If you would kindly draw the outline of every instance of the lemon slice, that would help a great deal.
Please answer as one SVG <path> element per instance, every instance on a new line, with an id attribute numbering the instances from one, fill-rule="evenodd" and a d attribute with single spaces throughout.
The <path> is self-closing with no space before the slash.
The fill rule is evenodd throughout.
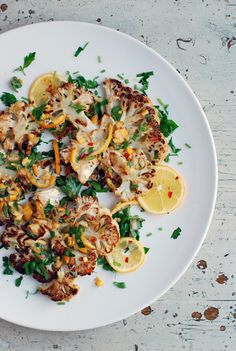
<path id="1" fill-rule="evenodd" d="M 108 135 L 104 143 L 100 143 L 102 144 L 95 150 L 91 153 L 90 152 L 89 157 L 94 156 L 96 156 L 100 154 L 106 150 L 110 144 L 110 143 L 112 139 L 113 129 L 113 125 L 114 124 L 110 123 L 108 129 Z"/>
<path id="2" fill-rule="evenodd" d="M 116 214 L 115 213 L 123 210 L 129 206 L 136 205 L 137 203 L 137 201 L 135 200 L 130 200 L 132 201 L 121 202 L 117 203 L 114 207 L 111 212 L 112 214 Z"/>
<path id="3" fill-rule="evenodd" d="M 153 186 L 145 195 L 138 198 L 138 201 L 141 207 L 148 212 L 158 214 L 163 214 L 168 213 L 176 209 L 181 203 L 183 199 L 185 191 L 185 187 L 184 182 L 181 176 L 173 169 L 167 166 L 160 165 L 156 167 L 156 174 L 154 178 Z"/>
<path id="4" fill-rule="evenodd" d="M 86 248 L 94 249 L 96 248 L 86 237 L 84 233 L 82 233 L 81 238 L 81 240 Z"/>
<path id="5" fill-rule="evenodd" d="M 44 74 L 38 77 L 32 84 L 29 91 L 29 97 L 30 101 L 34 103 L 34 105 L 39 106 L 46 102 L 50 99 L 51 93 L 61 85 L 61 82 L 66 82 L 66 80 L 64 76 L 55 72 L 54 73 L 50 73 Z"/>
<path id="6" fill-rule="evenodd" d="M 126 273 L 134 271 L 140 267 L 144 263 L 145 255 L 144 248 L 140 242 L 133 238 L 129 237 L 125 237 L 120 239 L 118 245 L 113 249 L 111 253 L 105 255 L 106 259 L 111 267 L 116 271 L 122 273 Z"/>

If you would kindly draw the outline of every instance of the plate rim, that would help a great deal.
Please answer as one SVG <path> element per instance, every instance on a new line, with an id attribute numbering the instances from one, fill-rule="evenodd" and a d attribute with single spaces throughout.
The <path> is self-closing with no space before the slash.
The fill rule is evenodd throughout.
<path id="1" fill-rule="evenodd" d="M 209 230 L 210 225 L 212 221 L 216 203 L 218 183 L 218 176 L 217 153 L 212 131 L 205 113 L 196 95 L 193 91 L 191 87 L 182 76 L 182 75 L 177 72 L 174 66 L 170 63 L 156 51 L 152 48 L 130 35 L 112 28 L 98 24 L 83 21 L 65 20 L 57 20 L 53 21 L 45 21 L 28 24 L 7 30 L 0 34 L 0 38 L 1 38 L 11 32 L 15 32 L 21 29 L 26 29 L 34 26 L 56 25 L 58 24 L 65 25 L 73 23 L 93 27 L 99 27 L 108 32 L 114 32 L 127 39 L 132 41 L 147 50 L 154 55 L 167 66 L 178 79 L 180 79 L 196 104 L 203 118 L 210 142 L 214 164 L 214 179 L 213 179 L 214 185 L 211 206 L 209 209 L 209 215 L 204 233 L 190 258 L 180 271 L 178 275 L 168 285 L 168 286 L 143 305 L 138 310 L 137 308 L 123 316 L 122 319 L 112 318 L 109 322 L 103 323 L 95 323 L 89 328 L 56 328 L 38 327 L 26 322 L 24 323 L 20 323 L 14 320 L 14 318 L 3 316 L 0 315 L 0 318 L 6 321 L 20 326 L 37 330 L 59 332 L 67 332 L 89 330 L 95 329 L 116 323 L 122 320 L 130 317 L 137 313 L 146 306 L 152 304 L 156 301 L 175 285 L 179 279 L 183 276 L 192 263 L 201 248 Z"/>

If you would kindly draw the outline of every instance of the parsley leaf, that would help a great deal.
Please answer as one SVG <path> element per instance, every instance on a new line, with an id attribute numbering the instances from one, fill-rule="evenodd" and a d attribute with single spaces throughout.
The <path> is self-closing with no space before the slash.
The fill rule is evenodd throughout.
<path id="1" fill-rule="evenodd" d="M 11 264 L 9 260 L 9 257 L 5 256 L 3 258 L 2 256 L 4 271 L 3 269 L 3 274 L 6 275 L 11 275 L 13 274 L 13 270 L 10 267 Z"/>
<path id="2" fill-rule="evenodd" d="M 24 72 L 25 68 L 26 68 L 35 60 L 36 52 L 31 52 L 33 53 L 30 53 L 26 56 L 24 57 L 24 61 L 23 65 L 18 67 L 18 68 L 15 69 L 15 71 L 19 71 L 23 73 L 25 76 L 25 70 Z"/>
<path id="3" fill-rule="evenodd" d="M 101 257 L 97 259 L 97 263 L 98 265 L 102 265 L 102 267 L 104 270 L 114 272 L 114 270 L 108 263 L 104 257 Z"/>
<path id="4" fill-rule="evenodd" d="M 74 54 L 75 57 L 78 57 L 81 52 L 86 48 L 89 43 L 88 41 L 83 47 L 78 47 L 78 48 Z"/>
<path id="5" fill-rule="evenodd" d="M 10 82 L 12 89 L 16 92 L 18 92 L 18 88 L 19 90 L 22 86 L 22 80 L 15 76 L 13 76 Z"/>
<path id="6" fill-rule="evenodd" d="M 173 133 L 178 126 L 173 120 L 169 119 L 168 114 L 168 105 L 163 103 L 162 101 L 161 107 L 157 105 L 153 106 L 158 110 L 158 114 L 160 118 L 160 127 L 161 131 L 165 137 L 167 137 Z M 159 104 L 160 103 L 160 99 L 158 99 Z"/>
<path id="7" fill-rule="evenodd" d="M 98 117 L 102 117 L 103 113 L 102 107 L 107 104 L 108 104 L 108 100 L 106 99 L 102 100 L 101 102 L 97 102 L 93 104 L 94 114 L 98 115 Z"/>
<path id="8" fill-rule="evenodd" d="M 179 228 L 176 228 L 173 232 L 171 236 L 171 238 L 176 239 L 179 237 L 182 231 L 181 228 L 177 227 Z"/>
<path id="9" fill-rule="evenodd" d="M 139 240 L 140 234 L 139 236 L 139 231 L 142 227 L 142 222 L 143 224 L 144 219 L 136 215 L 132 216 L 130 212 L 130 207 L 128 207 L 123 210 L 124 211 L 120 211 L 114 214 L 113 218 L 117 219 L 118 217 L 119 221 L 118 222 L 120 230 L 120 236 L 122 237 L 126 237 L 131 236 L 138 240 Z"/>
<path id="10" fill-rule="evenodd" d="M 97 88 L 99 84 L 96 82 L 95 78 L 92 80 L 88 80 L 84 77 L 81 75 L 79 75 L 75 78 L 72 77 L 70 73 L 68 75 L 68 82 L 70 82 L 74 84 L 78 87 L 85 87 L 85 89 L 93 89 Z"/>
<path id="11" fill-rule="evenodd" d="M 112 118 L 116 121 L 120 121 L 120 120 L 122 116 L 122 110 L 120 106 L 116 106 L 112 108 L 111 113 Z"/>
<path id="12" fill-rule="evenodd" d="M 18 277 L 15 281 L 15 286 L 18 287 L 21 285 L 23 278 L 23 276 Z"/>
<path id="13" fill-rule="evenodd" d="M 147 95 L 146 92 L 149 86 L 149 82 L 148 79 L 152 76 L 154 75 L 153 71 L 148 71 L 150 72 L 145 72 L 137 74 L 136 77 L 140 77 L 140 80 L 137 82 L 143 85 L 142 86 L 139 90 L 144 94 Z"/>
<path id="14" fill-rule="evenodd" d="M 172 137 L 171 137 L 168 143 L 168 144 L 170 147 L 172 151 L 175 155 L 179 155 L 178 154 L 181 150 L 181 149 L 176 147 L 173 143 Z"/>
<path id="15" fill-rule="evenodd" d="M 50 202 L 50 201 L 49 199 L 44 209 L 44 213 L 46 217 L 47 217 L 54 207 Z"/>
<path id="16" fill-rule="evenodd" d="M 78 227 L 70 227 L 69 230 L 69 234 L 71 235 L 75 235 L 75 238 L 77 243 L 79 247 L 83 248 L 84 246 L 84 245 L 81 239 L 81 236 L 83 232 L 83 227 L 80 225 L 76 226 Z"/>
<path id="17" fill-rule="evenodd" d="M 3 165 L 4 161 L 5 154 L 4 156 L 4 154 L 0 152 L 0 165 Z"/>
<path id="18" fill-rule="evenodd" d="M 66 194 L 69 200 L 74 200 L 78 195 L 82 186 L 82 185 L 76 178 L 71 175 L 67 176 L 68 177 L 63 176 L 57 177 L 56 181 L 56 185 L 59 187 L 62 192 Z"/>
<path id="19" fill-rule="evenodd" d="M 145 247 L 144 246 L 144 251 L 146 255 L 150 249 L 151 248 Z"/>
<path id="20" fill-rule="evenodd" d="M 74 110 L 75 108 L 76 113 L 80 113 L 80 112 L 85 110 L 85 107 L 83 105 L 79 104 L 71 103 L 69 106 L 73 108 Z"/>
<path id="21" fill-rule="evenodd" d="M 39 121 L 41 118 L 44 112 L 46 105 L 47 104 L 43 104 L 39 106 L 34 108 L 32 111 L 32 115 L 36 118 L 35 119 Z"/>
<path id="22" fill-rule="evenodd" d="M 2 211 L 5 217 L 9 217 L 9 208 L 7 204 L 4 204 L 3 209 L 2 207 Z"/>
<path id="23" fill-rule="evenodd" d="M 114 284 L 117 288 L 124 289 L 126 288 L 126 286 L 125 282 L 113 282 L 113 286 Z"/>
<path id="24" fill-rule="evenodd" d="M 12 104 L 16 103 L 17 101 L 16 97 L 12 94 L 7 92 L 3 92 L 3 93 L 0 98 L 0 99 L 3 103 L 6 106 L 10 106 Z"/>

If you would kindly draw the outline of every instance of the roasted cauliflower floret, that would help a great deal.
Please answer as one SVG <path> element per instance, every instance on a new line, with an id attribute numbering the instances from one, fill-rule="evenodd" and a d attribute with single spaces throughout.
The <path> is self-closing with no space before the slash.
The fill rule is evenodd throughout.
<path id="1" fill-rule="evenodd" d="M 82 228 L 82 237 L 85 242 L 85 246 L 87 242 L 90 248 L 95 248 L 99 255 L 102 256 L 106 253 L 111 252 L 113 248 L 117 245 L 120 236 L 119 233 L 119 227 L 116 221 L 112 217 L 110 210 L 99 206 L 98 200 L 92 197 L 81 197 L 76 199 L 74 212 L 75 220 Z"/>
<path id="2" fill-rule="evenodd" d="M 56 279 L 51 282 L 52 283 L 42 285 L 40 288 L 40 292 L 44 295 L 46 295 L 53 301 L 68 301 L 79 292 L 79 287 L 73 283 L 73 279 L 65 278 L 64 279 L 60 281 Z"/>
<path id="3" fill-rule="evenodd" d="M 79 130 L 76 135 L 76 139 L 72 139 L 69 143 L 65 148 L 61 150 L 61 155 L 63 159 L 65 164 L 70 164 L 73 169 L 78 175 L 79 181 L 84 185 L 93 173 L 99 164 L 99 154 L 107 148 L 110 142 L 108 139 L 109 137 L 109 127 L 112 122 L 110 116 L 104 115 L 101 120 L 100 124 L 96 129 L 89 133 L 84 132 L 83 130 Z M 106 146 L 107 139 L 108 141 Z"/>
<path id="4" fill-rule="evenodd" d="M 95 101 L 95 96 L 89 91 L 87 91 L 82 88 L 78 88 L 72 83 L 65 83 L 62 87 L 58 88 L 58 89 L 53 95 L 51 99 L 48 103 L 51 107 L 51 112 L 49 113 L 53 116 L 61 115 L 65 115 L 67 120 L 72 123 L 74 127 L 78 129 L 82 129 L 83 131 L 90 132 L 95 129 L 95 126 L 87 116 L 85 112 L 89 112 L 91 106 Z"/>
<path id="5" fill-rule="evenodd" d="M 31 119 L 32 106 L 23 102 L 17 102 L 11 105 L 0 117 L 0 142 L 2 143 L 4 150 L 8 151 L 14 149 L 16 145 L 23 152 L 27 155 L 31 154 L 32 148 L 38 143 L 41 134 L 41 130 L 38 124 Z"/>
<path id="6" fill-rule="evenodd" d="M 129 144 L 133 147 L 142 149 L 150 161 L 154 164 L 161 162 L 165 157 L 168 150 L 168 145 L 166 140 L 160 130 L 160 119 L 157 111 L 148 97 L 141 93 L 123 85 L 122 83 L 114 79 L 107 79 L 103 84 L 108 101 L 106 108 L 107 113 L 112 115 L 113 107 L 120 107 L 120 118 L 124 125 L 124 128 L 128 131 L 129 137 Z M 122 144 L 121 139 L 113 139 L 115 144 Z M 126 135 L 123 141 L 128 140 Z"/>
<path id="7" fill-rule="evenodd" d="M 130 147 L 126 150 L 109 150 L 104 154 L 104 158 L 102 160 L 102 167 L 105 172 L 107 179 L 108 186 L 114 191 L 115 195 L 119 196 L 122 201 L 126 201 L 131 200 L 137 197 L 146 193 L 152 186 L 152 179 L 155 174 L 155 170 L 152 165 L 147 159 L 144 153 L 140 150 L 135 150 Z"/>

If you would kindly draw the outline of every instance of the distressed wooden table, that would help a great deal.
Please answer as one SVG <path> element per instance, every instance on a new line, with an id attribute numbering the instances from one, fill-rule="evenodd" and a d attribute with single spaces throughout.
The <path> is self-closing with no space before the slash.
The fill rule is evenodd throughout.
<path id="1" fill-rule="evenodd" d="M 124 351 L 166 351 L 173 350 L 212 351 L 236 351 L 236 285 L 234 276 L 236 265 L 236 238 L 235 234 L 236 220 L 236 107 L 235 100 L 236 62 L 236 0 L 231 0 L 102 0 L 98 1 L 90 0 L 28 0 L 0 0 L 0 33 L 15 27 L 40 21 L 65 20 L 87 21 L 111 27 L 129 34 L 151 46 L 176 67 L 180 73 L 189 83 L 197 95 L 206 113 L 214 135 L 218 155 L 219 173 L 219 188 L 214 218 L 207 237 L 200 252 L 185 275 L 173 288 L 154 304 L 130 318 L 104 328 L 82 332 L 62 333 L 35 331 L 0 321 L 0 351 L 11 350 L 37 351 L 41 350 Z"/>

